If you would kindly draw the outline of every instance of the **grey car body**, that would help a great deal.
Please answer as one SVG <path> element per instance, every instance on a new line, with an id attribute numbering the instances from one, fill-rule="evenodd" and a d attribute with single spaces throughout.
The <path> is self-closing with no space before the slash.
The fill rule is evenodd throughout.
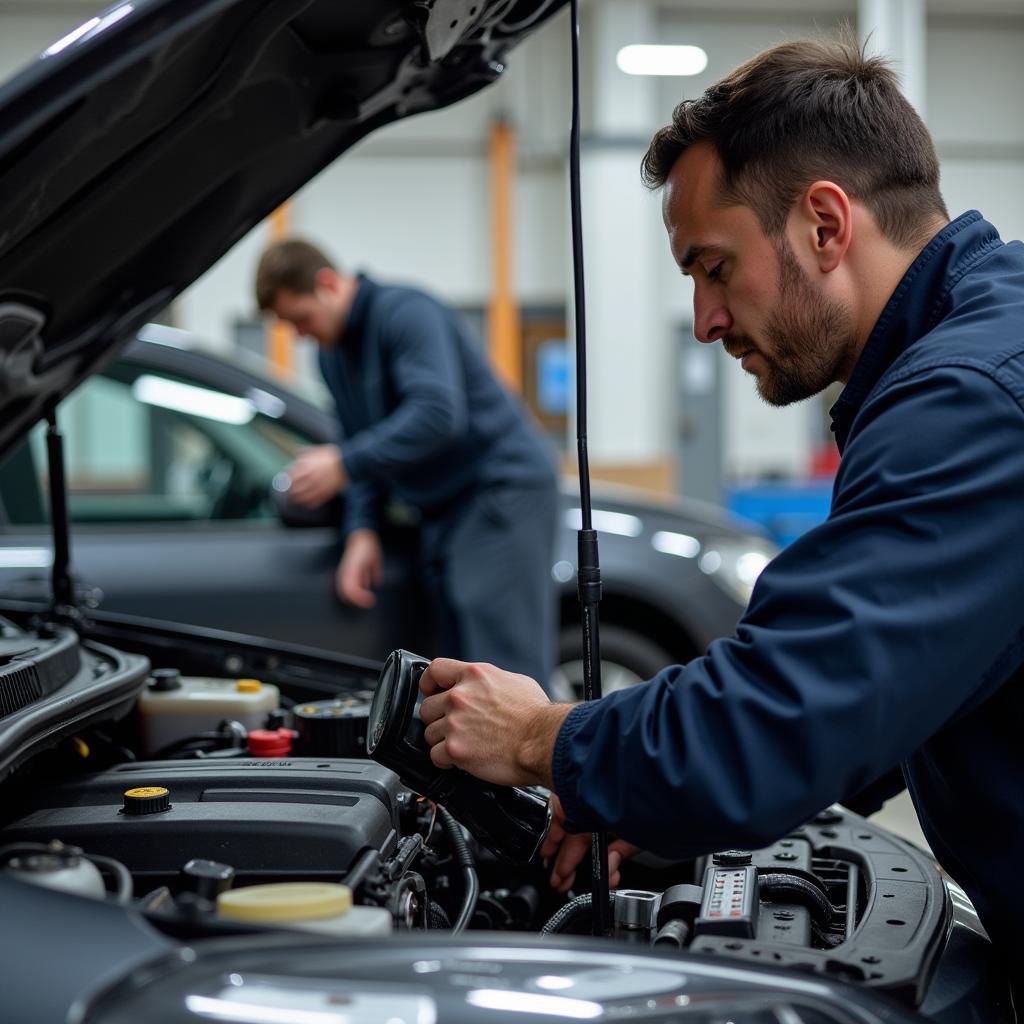
<path id="1" fill-rule="evenodd" d="M 378 606 L 368 611 L 345 606 L 333 594 L 333 571 L 340 556 L 337 503 L 312 514 L 290 506 L 278 475 L 301 445 L 332 442 L 337 427 L 331 414 L 280 383 L 198 349 L 187 333 L 150 326 L 126 348 L 120 359 L 86 381 L 58 418 L 68 430 L 105 413 L 139 435 L 138 464 L 129 466 L 133 483 L 87 478 L 70 451 L 68 469 L 70 513 L 75 526 L 71 563 L 85 602 L 107 610 L 263 636 L 380 660 L 399 645 L 438 655 L 431 637 L 431 614 L 418 585 L 416 526 L 409 509 L 394 509 L 387 527 L 387 557 Z M 665 664 L 690 660 L 715 638 L 732 632 L 758 568 L 775 550 L 756 530 L 740 528 L 713 507 L 597 489 L 594 521 L 600 533 L 604 598 L 601 611 L 608 687 L 648 677 Z M 49 591 L 45 450 L 40 429 L 0 467 L 0 588 L 22 599 L 47 599 Z M 565 480 L 552 575 L 559 594 L 559 662 L 574 682 L 578 678 L 579 612 L 574 572 L 579 503 L 574 480 Z M 240 422 L 228 423 L 196 404 L 196 394 L 241 403 Z M 182 400 L 158 392 L 159 385 L 199 388 Z"/>

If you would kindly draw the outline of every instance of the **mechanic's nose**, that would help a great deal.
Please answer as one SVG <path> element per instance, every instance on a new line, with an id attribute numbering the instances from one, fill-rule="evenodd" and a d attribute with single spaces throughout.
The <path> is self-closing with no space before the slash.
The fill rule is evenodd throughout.
<path id="1" fill-rule="evenodd" d="M 697 340 L 703 343 L 712 343 L 724 337 L 734 325 L 728 310 L 718 296 L 704 292 L 699 285 L 694 294 L 694 333 Z"/>

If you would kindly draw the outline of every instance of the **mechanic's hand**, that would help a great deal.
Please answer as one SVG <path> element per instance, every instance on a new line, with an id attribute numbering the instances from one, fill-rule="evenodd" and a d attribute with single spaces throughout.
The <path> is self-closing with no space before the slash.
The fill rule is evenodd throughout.
<path id="1" fill-rule="evenodd" d="M 285 470 L 290 481 L 289 495 L 297 504 L 311 508 L 320 507 L 346 487 L 348 480 L 338 447 L 332 444 L 323 444 L 302 449 L 297 459 Z"/>
<path id="2" fill-rule="evenodd" d="M 343 556 L 336 570 L 335 585 L 338 596 L 346 602 L 363 609 L 374 607 L 377 600 L 374 590 L 381 585 L 383 569 L 383 554 L 379 537 L 375 531 L 365 528 L 352 531 L 348 536 Z"/>
<path id="3" fill-rule="evenodd" d="M 433 763 L 442 768 L 459 767 L 482 779 L 505 786 L 541 784 L 551 788 L 551 764 L 555 740 L 562 723 L 572 706 L 568 704 L 552 704 L 540 686 L 531 678 L 503 671 L 492 665 L 437 659 L 423 672 L 419 687 L 426 696 L 419 711 Z"/>
<path id="4" fill-rule="evenodd" d="M 552 870 L 550 885 L 561 893 L 567 892 L 574 884 L 577 866 L 586 858 L 591 857 L 591 833 L 567 833 L 564 828 L 564 812 L 557 795 L 551 793 L 552 821 L 548 834 L 541 848 L 541 856 L 545 859 L 557 854 Z M 640 848 L 623 840 L 610 841 L 608 848 L 608 868 L 609 888 L 616 888 L 620 882 L 620 866 L 622 862 L 638 853 Z"/>

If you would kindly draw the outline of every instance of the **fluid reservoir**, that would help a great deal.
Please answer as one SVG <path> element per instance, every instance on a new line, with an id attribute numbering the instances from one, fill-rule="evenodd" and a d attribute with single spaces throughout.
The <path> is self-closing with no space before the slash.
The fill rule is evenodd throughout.
<path id="1" fill-rule="evenodd" d="M 80 849 L 55 841 L 39 851 L 30 851 L 11 857 L 3 869 L 23 881 L 49 888 L 103 899 L 107 891 L 101 873 L 91 861 L 83 857 Z"/>
<path id="2" fill-rule="evenodd" d="M 214 730 L 223 719 L 235 719 L 251 730 L 260 728 L 268 712 L 278 709 L 280 701 L 279 689 L 274 685 L 253 679 L 229 679 L 183 676 L 171 668 L 154 671 L 138 702 L 143 753 L 148 756 L 170 744 L 200 733 Z"/>
<path id="3" fill-rule="evenodd" d="M 223 892 L 217 898 L 217 914 L 225 919 L 253 924 L 301 929 L 338 936 L 363 936 L 388 934 L 392 929 L 392 914 L 384 908 L 356 906 L 352 904 L 352 891 L 346 886 L 334 883 L 289 882 L 244 887 Z"/>

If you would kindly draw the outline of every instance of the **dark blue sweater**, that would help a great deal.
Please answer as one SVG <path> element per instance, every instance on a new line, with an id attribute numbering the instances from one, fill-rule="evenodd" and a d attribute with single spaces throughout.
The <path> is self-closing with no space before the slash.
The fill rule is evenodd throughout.
<path id="1" fill-rule="evenodd" d="M 358 290 L 341 337 L 334 347 L 320 350 L 320 368 L 336 405 L 344 436 L 340 445 L 345 468 L 352 482 L 346 490 L 345 532 L 360 527 L 377 527 L 381 498 L 389 491 L 430 516 L 441 514 L 470 491 L 494 485 L 553 486 L 554 470 L 546 445 L 520 405 L 500 386 L 467 335 L 457 315 L 431 297 L 411 288 L 381 285 L 360 274 Z"/>
<path id="2" fill-rule="evenodd" d="M 602 826 L 656 853 L 685 856 L 722 848 L 762 846 L 901 763 L 925 832 L 941 864 L 968 891 L 993 939 L 1019 956 L 1024 887 L 1016 883 L 1024 855 L 1024 542 L 1024 245 L 1001 242 L 994 228 L 973 211 L 951 223 L 929 243 L 894 290 L 833 412 L 833 427 L 842 454 L 829 519 L 784 550 L 763 572 L 734 637 L 713 642 L 704 658 L 665 669 L 649 683 L 573 709 L 556 740 L 554 784 L 575 829 Z"/>

